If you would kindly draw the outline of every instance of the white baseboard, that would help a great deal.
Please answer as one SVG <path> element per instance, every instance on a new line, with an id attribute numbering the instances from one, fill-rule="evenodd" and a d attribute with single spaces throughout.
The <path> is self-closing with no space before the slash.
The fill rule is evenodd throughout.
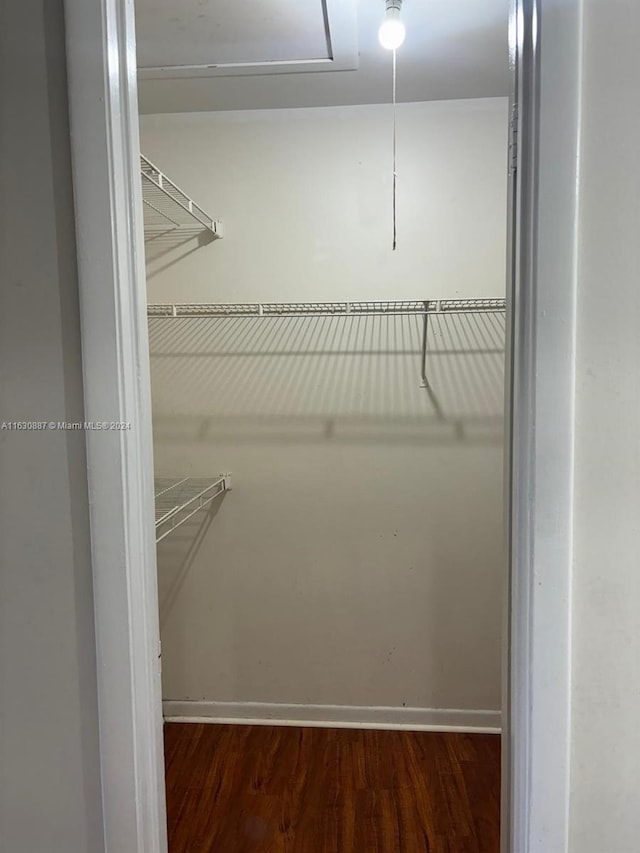
<path id="1" fill-rule="evenodd" d="M 192 722 L 345 728 L 386 729 L 430 731 L 451 731 L 489 733 L 500 733 L 502 712 L 493 710 L 428 709 L 423 708 L 285 704 L 275 703 L 168 700 L 163 702 L 164 719 L 171 722 Z"/>

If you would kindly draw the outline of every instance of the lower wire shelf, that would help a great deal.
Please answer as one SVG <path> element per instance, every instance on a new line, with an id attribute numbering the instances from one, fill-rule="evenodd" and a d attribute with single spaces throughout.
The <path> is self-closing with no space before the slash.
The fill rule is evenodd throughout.
<path id="1" fill-rule="evenodd" d="M 213 501 L 231 489 L 230 474 L 218 474 L 213 477 L 197 478 L 188 477 L 182 478 L 155 478 L 155 517 L 156 543 L 158 543 L 197 513 L 209 507 Z"/>

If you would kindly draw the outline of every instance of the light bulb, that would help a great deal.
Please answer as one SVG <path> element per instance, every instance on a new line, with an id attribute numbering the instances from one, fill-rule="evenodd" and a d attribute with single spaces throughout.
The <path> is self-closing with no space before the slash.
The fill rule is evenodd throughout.
<path id="1" fill-rule="evenodd" d="M 387 9 L 385 20 L 380 26 L 378 35 L 380 43 L 385 49 L 394 50 L 398 48 L 403 44 L 406 34 L 406 29 L 404 24 L 400 19 L 400 12 L 399 8 L 392 7 Z"/>

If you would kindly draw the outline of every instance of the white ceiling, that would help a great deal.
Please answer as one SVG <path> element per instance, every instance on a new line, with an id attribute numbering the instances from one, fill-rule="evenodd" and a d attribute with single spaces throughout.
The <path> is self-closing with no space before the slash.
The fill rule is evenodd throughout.
<path id="1" fill-rule="evenodd" d="M 357 70 L 329 70 L 288 73 L 263 73 L 290 69 L 280 66 L 204 71 L 225 76 L 139 79 L 140 110 L 145 113 L 340 105 L 389 102 L 391 55 L 378 45 L 377 30 L 384 13 L 384 0 L 360 0 L 357 4 L 357 32 L 344 33 L 344 15 L 358 0 L 326 0 L 326 10 L 322 0 L 136 0 L 139 66 L 254 63 L 323 60 L 321 67 L 333 68 L 326 58 L 333 42 L 357 41 Z M 404 0 L 402 13 L 407 29 L 406 42 L 398 52 L 398 97 L 401 102 L 503 96 L 509 93 L 507 37 L 509 0 Z"/>

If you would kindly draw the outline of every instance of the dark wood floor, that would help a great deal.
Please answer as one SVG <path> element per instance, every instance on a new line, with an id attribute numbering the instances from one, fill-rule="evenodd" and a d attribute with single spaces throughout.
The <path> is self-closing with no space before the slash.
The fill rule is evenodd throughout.
<path id="1" fill-rule="evenodd" d="M 172 723 L 165 726 L 166 770 L 170 853 L 499 853 L 500 738 L 495 735 L 479 735 Z"/>

